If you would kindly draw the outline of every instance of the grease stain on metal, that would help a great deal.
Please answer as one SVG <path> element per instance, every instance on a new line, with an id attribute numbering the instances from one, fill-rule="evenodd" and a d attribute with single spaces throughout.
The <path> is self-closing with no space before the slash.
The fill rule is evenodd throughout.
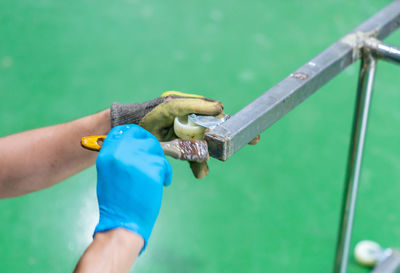
<path id="1" fill-rule="evenodd" d="M 301 80 L 304 80 L 308 78 L 309 76 L 308 74 L 301 72 L 295 72 L 291 74 L 290 73 L 290 77 Z"/>

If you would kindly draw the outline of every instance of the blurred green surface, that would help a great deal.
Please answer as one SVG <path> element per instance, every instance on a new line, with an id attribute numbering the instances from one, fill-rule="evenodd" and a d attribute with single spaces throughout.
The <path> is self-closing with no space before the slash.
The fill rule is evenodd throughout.
<path id="1" fill-rule="evenodd" d="M 169 89 L 196 92 L 222 100 L 228 113 L 234 113 L 390 2 L 366 0 L 346 1 L 230 1 L 92 0 L 70 1 L 31 0 L 3 1 L 0 5 L 0 136 L 67 121 L 104 109 L 114 101 L 137 102 L 148 100 Z M 350 67 L 263 134 L 260 145 L 241 150 L 225 163 L 210 160 L 210 176 L 201 181 L 196 181 L 185 163 L 170 160 L 174 169 L 173 185 L 165 190 L 162 209 L 147 250 L 139 259 L 133 271 L 138 273 L 179 272 L 329 272 L 332 267 L 359 64 Z M 95 192 L 96 172 L 91 168 L 49 189 L 22 197 L 0 201 L 0 272 L 70 272 L 89 243 L 98 216 Z M 400 108 L 399 67 L 379 62 L 353 236 L 353 244 L 362 239 L 373 239 L 385 246 L 400 246 Z M 349 272 L 369 272 L 357 265 L 351 257 Z M 400 31 L 385 40 L 400 46 Z"/>

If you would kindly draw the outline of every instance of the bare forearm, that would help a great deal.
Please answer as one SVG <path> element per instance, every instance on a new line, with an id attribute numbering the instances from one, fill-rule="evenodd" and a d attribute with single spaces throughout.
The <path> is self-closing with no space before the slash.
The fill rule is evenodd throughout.
<path id="1" fill-rule="evenodd" d="M 6 198 L 21 195 L 49 187 L 94 164 L 96 159 L 97 153 L 85 150 L 80 145 L 80 140 L 83 136 L 101 134 L 106 134 L 110 129 L 109 109 L 93 115 L 92 115 L 70 122 L 28 131 L 6 137 L 0 138 L 0 198 Z"/>
<path id="2" fill-rule="evenodd" d="M 129 272 L 136 258 L 139 254 L 144 244 L 143 238 L 136 234 L 122 228 L 118 228 L 110 231 L 97 233 L 92 243 L 85 252 L 76 267 L 74 273 L 83 273 L 90 272 L 105 273 L 118 272 L 120 273 Z"/>

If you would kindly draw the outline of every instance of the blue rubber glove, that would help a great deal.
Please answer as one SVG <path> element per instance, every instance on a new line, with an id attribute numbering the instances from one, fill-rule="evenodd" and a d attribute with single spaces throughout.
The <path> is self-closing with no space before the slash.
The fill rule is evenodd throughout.
<path id="1" fill-rule="evenodd" d="M 149 132 L 137 125 L 121 125 L 113 128 L 109 133 L 103 144 L 97 159 L 97 195 L 100 212 L 100 218 L 94 233 L 105 231 L 121 227 L 136 233 L 143 237 L 144 241 L 142 252 L 145 248 L 160 210 L 163 188 L 171 183 L 172 170 L 157 139 Z"/>

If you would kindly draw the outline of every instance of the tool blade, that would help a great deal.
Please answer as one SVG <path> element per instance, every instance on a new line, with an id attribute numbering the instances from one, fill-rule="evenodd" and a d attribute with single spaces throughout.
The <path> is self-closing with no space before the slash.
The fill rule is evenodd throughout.
<path id="1" fill-rule="evenodd" d="M 207 116 L 201 115 L 191 114 L 187 116 L 192 122 L 203 127 L 208 128 L 215 127 L 221 124 L 231 117 L 228 115 L 222 118 L 218 118 L 214 116 Z"/>

